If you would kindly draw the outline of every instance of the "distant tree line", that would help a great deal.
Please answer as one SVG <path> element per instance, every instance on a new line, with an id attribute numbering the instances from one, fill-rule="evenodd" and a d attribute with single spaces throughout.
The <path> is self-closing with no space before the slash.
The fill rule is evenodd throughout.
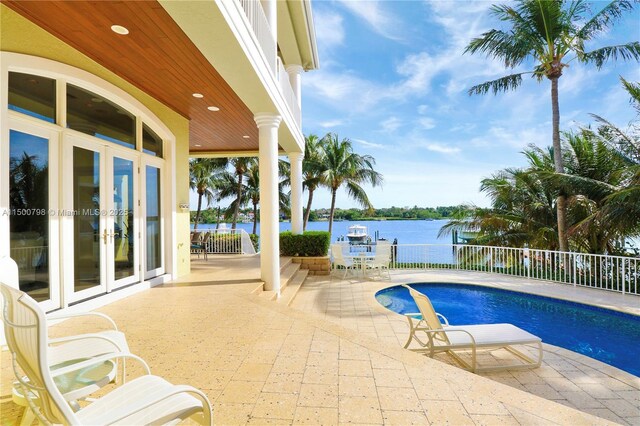
<path id="1" fill-rule="evenodd" d="M 355 221 L 362 220 L 406 220 L 445 219 L 456 216 L 456 213 L 466 208 L 466 206 L 461 205 L 459 206 L 419 207 L 394 207 L 371 209 L 373 210 L 355 208 L 345 209 L 336 208 L 334 214 L 334 219 L 341 220 Z M 199 221 L 200 223 L 209 224 L 216 224 L 219 217 L 222 222 L 229 218 L 223 213 L 219 216 L 218 213 L 218 208 L 209 208 L 201 211 Z M 330 208 L 312 209 L 309 215 L 309 221 L 327 220 L 330 213 Z M 253 209 L 240 209 L 240 213 L 246 215 L 253 211 Z M 191 211 L 191 221 L 193 222 L 197 214 L 197 211 Z M 289 215 L 284 214 L 280 217 L 285 220 L 290 219 Z"/>

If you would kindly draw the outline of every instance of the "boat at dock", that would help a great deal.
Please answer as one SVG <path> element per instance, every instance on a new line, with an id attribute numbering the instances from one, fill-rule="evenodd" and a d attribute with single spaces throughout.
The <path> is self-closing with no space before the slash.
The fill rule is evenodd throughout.
<path id="1" fill-rule="evenodd" d="M 366 243 L 369 237 L 367 227 L 362 225 L 353 225 L 348 227 L 348 231 L 346 236 L 350 243 L 355 244 L 362 244 Z"/>

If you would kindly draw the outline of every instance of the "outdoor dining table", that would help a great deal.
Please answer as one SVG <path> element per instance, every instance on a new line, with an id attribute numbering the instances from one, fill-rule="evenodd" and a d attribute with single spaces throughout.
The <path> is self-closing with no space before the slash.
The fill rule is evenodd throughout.
<path id="1" fill-rule="evenodd" d="M 359 253 L 358 255 L 350 256 L 345 256 L 345 258 L 350 259 L 353 263 L 355 269 L 360 271 L 363 277 L 367 276 L 366 275 L 367 264 L 375 258 L 375 254 Z"/>

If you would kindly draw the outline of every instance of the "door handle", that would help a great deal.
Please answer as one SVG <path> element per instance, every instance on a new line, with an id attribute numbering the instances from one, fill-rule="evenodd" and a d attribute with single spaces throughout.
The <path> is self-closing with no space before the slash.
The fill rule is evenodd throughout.
<path id="1" fill-rule="evenodd" d="M 107 238 L 110 237 L 111 237 L 111 242 L 113 242 L 114 241 L 115 233 L 112 231 L 109 233 L 106 228 L 103 233 L 103 239 L 105 246 L 107 243 Z"/>

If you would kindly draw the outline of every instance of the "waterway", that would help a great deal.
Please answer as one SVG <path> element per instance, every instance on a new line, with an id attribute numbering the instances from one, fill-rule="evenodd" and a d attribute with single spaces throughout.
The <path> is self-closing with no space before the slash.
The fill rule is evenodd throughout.
<path id="1" fill-rule="evenodd" d="M 438 238 L 438 233 L 441 227 L 446 224 L 448 220 L 388 220 L 384 221 L 334 221 L 331 240 L 333 242 L 347 234 L 348 227 L 354 225 L 362 225 L 368 227 L 368 233 L 374 241 L 377 230 L 379 238 L 383 238 L 390 241 L 397 239 L 398 244 L 451 244 L 452 240 L 450 235 L 444 237 Z M 329 225 L 327 221 L 308 222 L 307 230 L 328 231 Z M 246 230 L 249 234 L 253 230 L 253 223 L 239 223 L 237 227 Z M 209 229 L 215 229 L 215 224 L 198 224 L 198 230 L 203 231 Z M 280 222 L 280 232 L 291 230 L 291 224 L 288 222 Z M 231 228 L 231 224 L 226 224 L 227 228 Z M 259 233 L 259 223 L 257 232 Z"/>

